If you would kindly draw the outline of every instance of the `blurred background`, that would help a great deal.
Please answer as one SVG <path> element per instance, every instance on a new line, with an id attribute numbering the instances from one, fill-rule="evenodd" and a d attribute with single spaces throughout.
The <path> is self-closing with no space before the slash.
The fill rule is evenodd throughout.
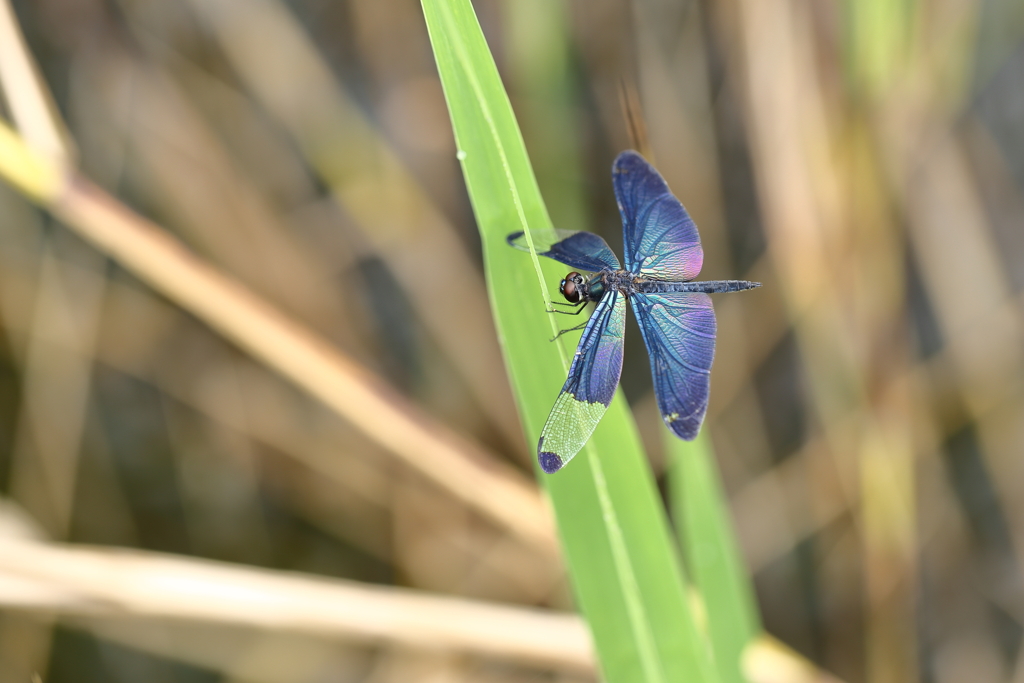
<path id="1" fill-rule="evenodd" d="M 765 283 L 757 292 L 718 298 L 719 342 L 707 423 L 768 631 L 843 681 L 1024 681 L 1024 88 L 1024 4 L 1014 0 L 632 0 L 478 0 L 474 4 L 509 92 L 555 226 L 599 232 L 620 252 L 621 228 L 610 186 L 610 161 L 632 142 L 623 100 L 644 116 L 647 153 L 700 226 L 705 252 L 703 279 L 751 279 Z M 13 0 L 13 12 L 64 124 L 63 148 L 89 179 L 184 242 L 196 253 L 365 367 L 431 418 L 530 478 L 533 453 L 523 440 L 487 307 L 476 233 L 419 4 L 413 0 Z M 417 589 L 505 604 L 573 609 L 561 564 L 473 509 L 139 280 L 4 184 L 0 189 L 0 477 L 4 514 L 46 539 L 149 550 Z M 395 646 L 235 628 L 45 616 L 33 611 L 0 609 L 0 681 L 218 681 L 579 681 L 592 676 L 483 657 L 440 655 Z M 659 478 L 666 467 L 645 352 L 633 328 L 622 382 Z M 0 112 L 11 122 L 20 91 L 5 80 Z"/>

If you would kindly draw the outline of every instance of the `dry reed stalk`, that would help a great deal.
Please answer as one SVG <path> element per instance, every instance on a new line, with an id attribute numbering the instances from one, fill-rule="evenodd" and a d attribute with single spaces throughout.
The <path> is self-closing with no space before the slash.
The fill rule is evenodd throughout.
<path id="1" fill-rule="evenodd" d="M 737 521 L 739 540 L 751 572 L 755 574 L 781 559 L 799 545 L 839 520 L 848 512 L 841 495 L 836 494 L 839 484 L 837 480 L 826 481 L 815 472 L 821 461 L 828 458 L 826 441 L 818 436 L 809 440 L 797 453 L 749 481 L 732 496 L 730 502 L 733 514 Z M 821 496 L 821 501 L 809 493 L 814 486 L 828 485 L 833 495 Z"/>
<path id="2" fill-rule="evenodd" d="M 368 668 L 377 669 L 381 659 L 406 653 L 411 657 L 469 659 L 464 655 L 415 651 L 402 647 L 383 647 L 355 641 L 340 641 L 334 638 L 233 626 L 221 626 L 207 623 L 139 618 L 99 618 L 62 616 L 61 623 L 67 627 L 89 634 L 105 645 L 121 646 L 134 653 L 140 653 L 222 674 L 224 683 L 312 683 L 325 680 L 356 680 L 362 683 L 390 683 L 390 679 L 360 678 Z"/>
<path id="3" fill-rule="evenodd" d="M 57 255 L 61 239 L 51 239 L 43 250 L 22 370 L 21 406 L 10 466 L 9 495 L 45 527 L 52 537 L 66 539 L 71 531 L 82 439 L 88 409 L 92 370 L 92 354 L 100 320 L 105 283 L 100 256 L 89 250 L 76 265 L 63 261 Z M 46 619 L 22 624 L 16 637 L 19 645 L 16 652 L 7 652 L 4 657 L 8 669 L 46 672 L 50 657 L 52 623 Z M 10 623 L 0 626 L 0 637 L 15 637 Z M 6 314 L 3 321 L 5 329 L 14 326 Z"/>
<path id="4" fill-rule="evenodd" d="M 316 397 L 425 477 L 548 556 L 558 552 L 552 521 L 537 489 L 517 472 L 436 423 L 373 376 L 321 339 L 198 258 L 172 237 L 73 172 L 62 172 L 25 145 L 7 126 L 0 126 L 0 175 L 40 203 L 81 236 L 179 305 Z"/>
<path id="5" fill-rule="evenodd" d="M 528 608 L 501 606 L 463 599 L 430 595 L 407 589 L 378 586 L 132 550 L 73 547 L 14 539 L 0 539 L 0 599 L 7 607 L 91 616 L 126 616 L 191 620 L 391 643 L 417 649 L 454 650 L 572 670 L 591 671 L 594 664 L 590 636 L 583 621 L 576 615 Z"/>
<path id="6" fill-rule="evenodd" d="M 76 265 L 64 261 L 55 253 L 61 246 L 53 239 L 44 247 L 36 287 L 35 303 L 27 332 L 27 345 L 22 373 L 22 406 L 11 466 L 10 495 L 56 538 L 66 538 L 71 526 L 78 460 L 90 391 L 92 358 L 100 320 L 105 287 L 102 258 L 89 250 Z M 5 320 L 5 327 L 16 327 L 15 321 Z"/>
<path id="7" fill-rule="evenodd" d="M 459 651 L 570 671 L 593 672 L 594 663 L 591 641 L 584 622 L 576 615 L 426 594 L 416 591 L 134 550 L 66 546 L 7 535 L 0 537 L 0 603 L 9 608 L 84 618 L 147 618 L 270 629 L 279 634 L 293 633 L 368 641 L 383 641 L 417 650 Z M 822 671 L 767 634 L 753 644 L 745 658 L 745 670 L 753 682 L 837 683 L 837 679 Z"/>
<path id="8" fill-rule="evenodd" d="M 230 150 L 199 109 L 202 98 L 185 91 L 168 71 L 137 59 L 112 39 L 101 52 L 78 59 L 79 89 L 78 101 L 87 99 L 101 110 L 81 123 L 79 134 L 85 139 L 115 130 L 131 151 L 132 185 L 137 187 L 138 200 L 160 216 L 167 229 L 181 235 L 188 245 L 240 280 L 259 295 L 290 312 L 292 316 L 325 335 L 360 362 L 374 357 L 357 301 L 338 286 L 337 273 L 347 265 L 328 262 L 321 253 L 295 238 L 295 225 L 290 225 L 267 191 L 255 183 L 251 172 Z M 215 87 L 210 77 L 182 78 L 202 93 Z M 100 178 L 98 184 L 107 187 L 125 183 L 115 177 Z M 236 118 L 243 119 L 246 112 L 236 112 Z M 315 196 L 315 189 L 307 187 L 308 194 Z"/>
<path id="9" fill-rule="evenodd" d="M 57 538 L 65 538 L 71 527 L 82 433 L 87 412 L 91 374 L 91 358 L 100 318 L 105 280 L 100 268 L 74 266 L 59 259 L 55 253 L 60 240 L 50 240 L 44 249 L 36 283 L 36 293 L 23 361 L 21 406 L 10 466 L 9 494 L 18 501 Z M 71 163 L 76 155 L 52 97 L 25 40 L 9 0 L 0 0 L 0 85 L 14 121 L 29 144 L 58 167 Z M 21 623 L 7 619 L 0 621 L 0 640 L 19 644 L 3 653 L 7 672 L 46 674 L 52 645 L 52 624 L 46 620 Z M 100 259 L 91 253 L 84 256 L 86 262 Z"/>
<path id="10" fill-rule="evenodd" d="M 841 683 L 839 679 L 817 668 L 813 664 L 770 636 L 764 634 L 749 646 L 744 654 L 743 670 L 751 683 Z"/>
<path id="11" fill-rule="evenodd" d="M 932 522 L 928 554 L 942 557 L 943 566 L 958 562 L 942 551 L 973 555 L 978 551 L 962 549 L 982 515 L 987 525 L 1005 526 L 1008 559 L 1003 560 L 1000 579 L 987 595 L 958 595 L 956 613 L 941 615 L 953 625 L 949 637 L 931 642 L 937 677 L 1001 676 L 1004 665 L 998 638 L 981 616 L 991 602 L 1006 604 L 1008 593 L 1018 594 L 1024 563 L 1024 473 L 1019 456 L 1024 445 L 1024 391 L 1024 315 L 1012 289 L 1012 279 L 985 206 L 980 175 L 969 158 L 972 101 L 978 96 L 967 64 L 972 64 L 984 47 L 975 44 L 977 25 L 985 9 L 977 3 L 921 6 L 916 13 L 914 51 L 879 98 L 876 115 L 878 135 L 894 193 L 905 208 L 909 238 L 930 309 L 934 315 L 942 344 L 941 354 L 927 362 L 928 383 L 933 390 L 935 433 L 929 437 L 930 452 L 947 458 L 939 467 L 954 467 L 947 475 L 957 476 L 956 463 L 978 458 L 973 486 L 983 479 L 994 495 L 979 514 L 977 501 L 961 500 L 962 509 L 951 510 L 942 496 L 957 497 L 951 490 L 931 491 L 936 500 L 926 501 L 934 515 L 940 509 L 952 523 L 938 534 Z M 987 175 L 999 174 L 998 164 L 989 164 Z M 935 595 L 947 596 L 940 587 Z"/>
<path id="12" fill-rule="evenodd" d="M 1009 287 L 1008 278 L 987 225 L 984 208 L 972 181 L 965 156 L 949 122 L 940 112 L 923 121 L 910 118 L 908 103 L 895 102 L 887 104 L 884 134 L 890 140 L 888 161 L 908 210 L 909 232 L 944 338 L 943 356 L 953 369 L 957 394 L 978 432 L 981 450 L 1002 504 L 1006 506 L 1006 522 L 1011 529 L 1018 566 L 1024 566 L 1024 491 L 1019 455 L 1024 444 L 1024 432 L 1021 428 L 1021 387 L 1024 370 L 1024 316 Z M 934 131 L 927 139 L 912 134 L 923 129 Z M 902 141 L 917 140 L 912 146 Z"/>
<path id="13" fill-rule="evenodd" d="M 273 495 L 320 528 L 385 562 L 392 555 L 387 513 L 392 500 L 390 460 L 384 451 L 329 409 L 253 361 L 238 358 L 226 344 L 209 349 L 198 366 L 194 356 L 182 356 L 161 347 L 161 341 L 187 321 L 187 315 L 162 298 L 118 280 L 108 281 L 102 333 L 94 360 L 130 378 L 157 388 L 166 398 L 207 418 L 212 426 L 243 435 L 260 449 L 267 473 L 264 482 Z M 4 287 L 26 287 L 17 283 L 19 273 L 7 270 Z M 19 334 L 26 323 L 6 320 L 8 329 Z M 339 451 L 338 444 L 346 444 L 346 449 Z"/>
<path id="14" fill-rule="evenodd" d="M 867 678 L 872 681 L 915 680 L 917 664 L 914 615 L 915 545 L 914 452 L 910 430 L 912 390 L 897 379 L 905 376 L 910 351 L 905 347 L 902 253 L 896 225 L 874 183 L 874 168 L 862 158 L 856 120 L 836 121 L 819 84 L 826 77 L 816 69 L 812 18 L 808 9 L 786 0 L 767 2 L 738 1 L 734 8 L 753 156 L 770 239 L 769 244 L 810 384 L 812 403 L 850 508 L 858 510 L 866 589 Z"/>
<path id="15" fill-rule="evenodd" d="M 494 333 L 483 279 L 459 236 L 353 100 L 336 82 L 329 68 L 288 7 L 274 0 L 246 1 L 191 2 L 198 16 L 210 26 L 225 54 L 257 100 L 282 124 L 344 211 L 353 218 L 367 247 L 386 262 L 424 323 L 473 392 L 481 408 L 510 444 L 522 444 L 522 434 L 514 418 L 516 411 L 501 370 L 504 366 Z"/>
<path id="16" fill-rule="evenodd" d="M 13 119 L 22 135 L 31 146 L 56 164 L 69 164 L 75 156 L 65 128 L 56 113 L 56 107 L 34 59 L 29 51 L 12 6 L 10 0 L 0 0 L 0 84 L 3 88 Z"/>

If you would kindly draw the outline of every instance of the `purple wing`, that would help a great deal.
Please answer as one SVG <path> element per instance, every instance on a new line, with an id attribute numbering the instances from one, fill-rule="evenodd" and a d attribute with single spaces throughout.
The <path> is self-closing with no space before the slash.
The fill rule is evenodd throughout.
<path id="1" fill-rule="evenodd" d="M 613 181 L 616 198 L 623 222 L 624 232 L 625 269 L 655 280 L 687 281 L 694 279 L 702 268 L 703 253 L 697 228 L 681 203 L 671 193 L 659 173 L 640 155 L 633 151 L 625 151 L 618 156 L 613 165 Z"/>
<path id="2" fill-rule="evenodd" d="M 667 426 L 681 439 L 692 440 L 697 436 L 708 405 L 710 373 L 715 350 L 716 320 L 710 297 L 702 293 L 667 293 L 651 294 L 637 293 L 630 297 L 649 354 L 657 401 L 661 415 Z"/>
<path id="3" fill-rule="evenodd" d="M 550 231 L 533 231 L 534 245 L 539 255 L 548 257 L 575 268 L 592 272 L 597 272 L 607 269 L 616 270 L 620 268 L 619 262 L 613 251 L 601 237 L 590 232 L 580 231 L 548 230 Z M 529 248 L 523 232 L 507 235 L 507 242 L 515 248 L 528 252 Z"/>
<path id="4" fill-rule="evenodd" d="M 587 324 L 579 342 L 567 378 L 543 428 L 538 445 L 538 459 L 543 470 L 550 474 L 561 468 L 579 452 L 591 435 L 610 403 L 618 386 L 622 364 L 625 317 L 625 298 L 616 290 L 610 290 L 599 301 Z"/>

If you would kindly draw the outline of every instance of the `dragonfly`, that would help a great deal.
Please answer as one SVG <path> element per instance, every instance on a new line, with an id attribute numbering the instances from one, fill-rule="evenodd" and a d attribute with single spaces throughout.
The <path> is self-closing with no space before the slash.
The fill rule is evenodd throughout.
<path id="1" fill-rule="evenodd" d="M 596 304 L 587 322 L 556 334 L 583 329 L 567 378 L 540 434 L 537 451 L 540 466 L 548 475 L 559 471 L 584 447 L 609 405 L 618 385 L 622 369 L 626 300 L 630 301 L 648 351 L 658 407 L 665 424 L 679 439 L 694 440 L 700 429 L 707 409 L 717 327 L 710 294 L 753 289 L 761 283 L 740 280 L 694 281 L 703 265 L 703 251 L 696 225 L 656 169 L 637 152 L 629 150 L 618 155 L 612 166 L 613 187 L 623 224 L 625 268 L 602 237 L 586 231 L 550 230 L 530 233 L 537 253 L 575 268 L 560 281 L 559 291 L 568 303 L 554 302 L 572 310 L 548 310 L 577 316 L 592 302 Z M 524 231 L 507 235 L 509 245 L 530 252 Z"/>

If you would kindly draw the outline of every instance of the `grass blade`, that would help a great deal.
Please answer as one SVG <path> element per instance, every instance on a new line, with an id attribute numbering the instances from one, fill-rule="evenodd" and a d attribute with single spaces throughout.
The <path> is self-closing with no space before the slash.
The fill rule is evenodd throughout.
<path id="1" fill-rule="evenodd" d="M 631 417 L 620 392 L 583 453 L 558 475 L 540 477 L 551 495 L 578 602 L 591 627 L 604 674 L 608 681 L 717 681 L 711 658 L 693 623 L 678 558 L 663 509 Z M 503 350 L 529 441 L 534 444 L 564 377 L 575 340 L 550 344 L 555 322 L 544 311 L 550 299 L 546 284 L 565 274 L 564 266 L 533 259 L 507 247 L 504 236 L 513 231 L 545 228 L 551 226 L 509 102 L 469 0 L 423 0 L 424 12 L 452 120 L 466 182 L 482 238 L 489 293 Z"/>
<path id="2" fill-rule="evenodd" d="M 744 649 L 761 631 L 756 605 L 748 572 L 737 546 L 707 432 L 690 444 L 666 436 L 667 449 L 672 461 L 670 476 L 670 493 L 673 511 L 688 566 L 696 586 L 703 599 L 707 620 L 707 627 L 722 683 L 741 683 L 745 680 L 741 668 Z"/>

